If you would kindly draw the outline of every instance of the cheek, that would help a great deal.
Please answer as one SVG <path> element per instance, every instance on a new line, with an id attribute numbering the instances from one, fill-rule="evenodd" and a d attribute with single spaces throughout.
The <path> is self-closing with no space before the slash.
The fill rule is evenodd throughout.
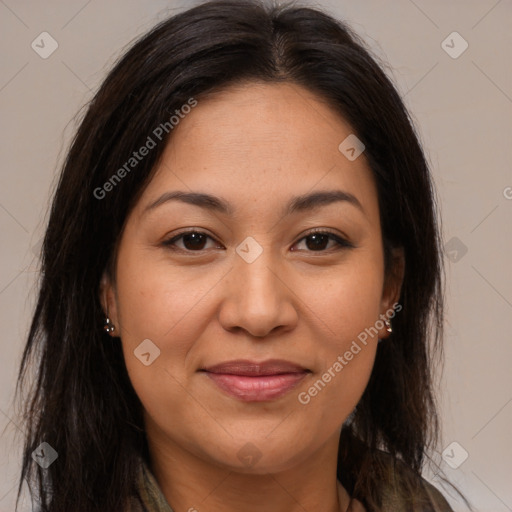
<path id="1" fill-rule="evenodd" d="M 325 333 L 324 339 L 329 350 L 342 350 L 367 329 L 375 325 L 379 318 L 382 296 L 383 277 L 381 263 L 372 253 L 358 255 L 345 264 L 326 272 L 319 273 L 316 279 L 312 276 L 305 279 L 298 279 L 293 284 L 293 289 L 301 298 L 304 304 L 304 313 L 317 325 L 319 332 Z"/>
<path id="2" fill-rule="evenodd" d="M 378 335 L 376 327 L 379 318 L 382 289 L 382 275 L 379 261 L 372 258 L 361 258 L 352 265 L 341 269 L 314 292 L 307 295 L 307 311 L 311 322 L 315 323 L 321 338 L 317 346 L 318 359 L 320 370 L 299 402 L 333 421 L 338 421 L 340 414 L 347 415 L 355 406 L 363 393 L 371 374 L 378 343 Z"/>
<path id="3" fill-rule="evenodd" d="M 152 416 L 162 416 L 162 410 L 176 410 L 184 399 L 184 390 L 193 371 L 187 356 L 213 315 L 209 293 L 221 277 L 205 269 L 196 268 L 194 272 L 186 271 L 170 264 L 164 257 L 155 257 L 155 253 L 130 247 L 120 251 L 118 259 L 117 285 L 118 295 L 117 311 L 122 330 L 122 345 L 126 367 L 133 386 L 148 413 Z"/>
<path id="4" fill-rule="evenodd" d="M 202 317 L 206 316 L 204 308 L 208 298 L 208 293 L 219 278 L 206 269 L 197 269 L 193 272 L 181 269 L 165 260 L 165 256 L 156 256 L 149 251 L 142 250 L 138 251 L 134 250 L 125 254 L 120 254 L 118 268 L 118 312 L 123 331 L 123 339 L 128 346 L 147 338 L 152 339 L 156 344 L 172 341 L 172 349 L 178 351 L 187 349 L 179 341 L 189 339 L 197 325 L 198 311 L 202 311 Z"/>
<path id="5" fill-rule="evenodd" d="M 378 317 L 379 296 L 369 288 L 363 289 L 356 300 L 348 287 L 337 287 L 333 286 L 318 298 L 312 309 L 321 313 L 322 322 L 316 322 L 320 329 L 326 333 L 322 338 L 316 350 L 318 370 L 297 395 L 297 402 L 308 418 L 317 418 L 322 424 L 322 431 L 331 432 L 338 428 L 358 403 L 368 383 L 372 371 L 378 344 L 378 337 L 371 329 Z"/>

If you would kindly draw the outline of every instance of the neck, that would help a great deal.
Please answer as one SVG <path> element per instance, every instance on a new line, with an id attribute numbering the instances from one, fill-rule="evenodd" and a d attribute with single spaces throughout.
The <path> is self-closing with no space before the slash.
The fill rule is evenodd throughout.
<path id="1" fill-rule="evenodd" d="M 212 510 L 219 512 L 233 512 L 241 510 L 245 512 L 260 512 L 264 503 L 265 512 L 301 512 L 320 509 L 326 512 L 345 512 L 349 510 L 350 496 L 337 479 L 336 474 L 338 433 L 307 460 L 278 471 L 261 473 L 220 465 L 217 461 L 209 460 L 207 455 L 199 456 L 188 451 L 184 447 L 152 434 L 148 430 L 148 440 L 150 451 L 150 467 L 169 505 L 175 510 L 193 511 Z"/>

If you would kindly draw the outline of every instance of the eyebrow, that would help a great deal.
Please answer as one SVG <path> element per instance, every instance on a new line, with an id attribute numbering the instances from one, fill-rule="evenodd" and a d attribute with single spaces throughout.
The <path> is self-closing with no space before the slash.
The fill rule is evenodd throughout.
<path id="1" fill-rule="evenodd" d="M 310 211 L 319 207 L 326 206 L 338 202 L 346 202 L 356 207 L 364 214 L 366 214 L 360 202 L 353 194 L 340 190 L 325 190 L 293 197 L 283 209 L 282 216 L 289 215 L 300 212 Z M 222 198 L 205 193 L 194 192 L 172 191 L 163 194 L 143 210 L 143 215 L 163 204 L 173 201 L 178 201 L 227 215 L 232 215 L 235 211 L 228 201 Z"/>

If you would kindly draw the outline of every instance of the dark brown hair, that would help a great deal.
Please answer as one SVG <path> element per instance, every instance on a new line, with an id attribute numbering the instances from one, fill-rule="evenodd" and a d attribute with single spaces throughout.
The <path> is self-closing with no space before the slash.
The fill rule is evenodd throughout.
<path id="1" fill-rule="evenodd" d="M 138 457 L 148 457 L 140 402 L 131 385 L 118 340 L 113 340 L 101 329 L 104 317 L 98 296 L 101 276 L 106 268 L 113 279 L 116 250 L 126 218 L 151 178 L 171 132 L 102 198 L 96 193 L 147 139 L 154 130 L 192 97 L 199 101 L 209 93 L 244 81 L 285 82 L 301 85 L 326 101 L 346 120 L 366 147 L 365 154 L 377 186 L 387 272 L 392 272 L 391 250 L 403 246 L 406 264 L 400 299 L 402 310 L 393 320 L 393 334 L 379 346 L 371 379 L 350 420 L 343 427 L 340 439 L 338 477 L 345 487 L 371 511 L 378 510 L 382 499 L 377 490 L 385 477 L 379 469 L 379 453 L 384 451 L 419 476 L 429 449 L 437 446 L 439 427 L 432 381 L 432 363 L 441 361 L 443 313 L 442 264 L 434 194 L 428 165 L 409 115 L 393 85 L 362 40 L 345 24 L 315 8 L 267 5 L 258 1 L 229 0 L 204 3 L 164 20 L 136 42 L 115 65 L 91 101 L 68 152 L 54 196 L 42 251 L 42 268 L 38 298 L 20 369 L 17 391 L 27 394 L 24 411 L 27 429 L 20 487 L 27 480 L 42 512 L 122 511 L 134 489 Z M 60 454 L 58 460 L 47 469 L 41 469 L 30 457 L 33 450 L 45 440 Z M 414 488 L 405 481 L 401 492 L 406 496 Z M 28 379 L 31 364 L 37 370 L 34 379 Z"/>

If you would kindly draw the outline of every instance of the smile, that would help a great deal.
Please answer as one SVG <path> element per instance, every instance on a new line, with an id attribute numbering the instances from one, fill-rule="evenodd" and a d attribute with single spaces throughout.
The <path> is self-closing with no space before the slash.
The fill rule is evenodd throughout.
<path id="1" fill-rule="evenodd" d="M 305 371 L 296 373 L 256 376 L 247 376 L 217 373 L 213 373 L 205 371 L 206 375 L 216 384 L 219 389 L 228 395 L 244 401 L 252 401 L 257 402 L 273 400 L 277 399 L 285 395 L 299 384 L 309 372 Z"/>

